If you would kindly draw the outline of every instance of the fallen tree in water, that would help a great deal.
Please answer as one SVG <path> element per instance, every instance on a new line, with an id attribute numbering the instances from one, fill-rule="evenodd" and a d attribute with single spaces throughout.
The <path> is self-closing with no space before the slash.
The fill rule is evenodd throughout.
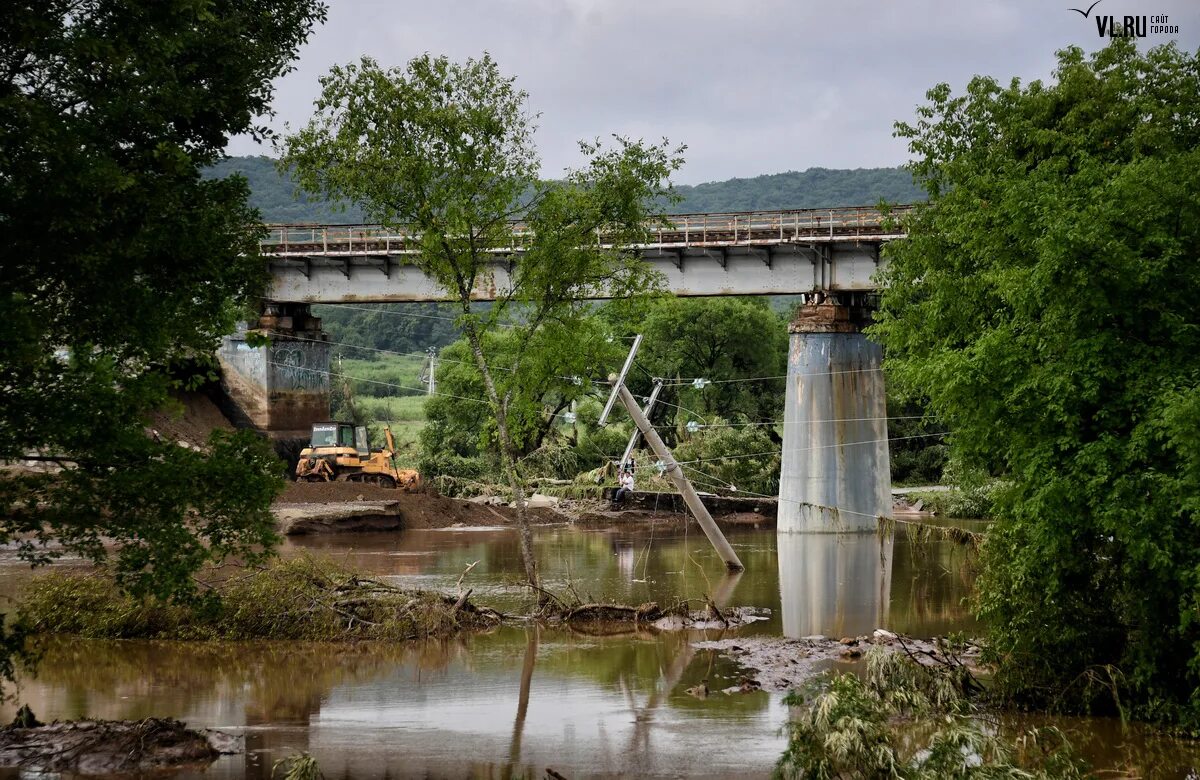
<path id="1" fill-rule="evenodd" d="M 37 723 L 30 715 L 0 730 L 0 767 L 17 767 L 38 772 L 66 772 L 89 775 L 140 772 L 189 766 L 205 767 L 221 754 L 241 752 L 240 739 L 219 732 L 190 730 L 181 722 L 171 719 L 149 718 L 137 721 L 84 720 L 46 724 Z"/>
<path id="2" fill-rule="evenodd" d="M 501 613 L 469 603 L 470 590 L 456 597 L 435 592 L 404 589 L 353 572 L 326 560 L 304 556 L 275 562 L 207 585 L 207 597 L 183 604 L 128 595 L 109 572 L 44 574 L 27 586 L 18 609 L 18 625 L 32 634 L 71 634 L 90 638 L 191 639 L 281 639 L 327 641 L 376 639 L 399 640 L 448 635 L 464 629 L 484 628 L 501 622 Z"/>
<path id="3" fill-rule="evenodd" d="M 693 601 L 681 600 L 664 608 L 656 602 L 648 602 L 635 606 L 609 602 L 583 602 L 572 588 L 568 595 L 558 594 L 539 588 L 542 606 L 536 618 L 552 625 L 563 625 L 577 632 L 592 634 L 614 634 L 647 629 L 661 631 L 692 629 L 727 629 L 766 619 L 771 610 L 751 607 L 720 607 L 711 597 L 700 600 L 701 609 L 692 609 Z"/>

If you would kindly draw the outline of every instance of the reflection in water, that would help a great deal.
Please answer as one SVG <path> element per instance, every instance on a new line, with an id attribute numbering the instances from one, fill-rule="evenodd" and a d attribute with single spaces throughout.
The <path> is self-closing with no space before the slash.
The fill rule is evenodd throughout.
<path id="1" fill-rule="evenodd" d="M 219 759 L 205 778 L 268 778 L 272 762 L 301 749 L 315 754 L 327 777 L 413 776 L 538 777 L 548 765 L 570 777 L 597 775 L 767 776 L 784 743 L 778 731 L 788 716 L 779 696 L 761 692 L 696 699 L 685 691 L 706 682 L 713 692 L 735 685 L 744 672 L 718 652 L 694 648 L 694 640 L 721 636 L 717 631 L 596 637 L 529 626 L 448 640 L 398 645 L 308 645 L 289 643 L 50 642 L 37 678 L 26 677 L 18 700 L 0 707 L 4 720 L 25 700 L 42 719 L 94 716 L 114 718 L 178 717 L 196 726 L 239 729 L 247 735 L 247 754 Z M 729 538 L 748 570 L 718 579 L 724 568 L 702 534 L 681 525 L 667 530 L 617 527 L 589 532 L 564 527 L 537 530 L 534 544 L 548 587 L 561 592 L 573 586 L 587 600 L 670 604 L 707 595 L 719 606 L 753 606 L 771 609 L 772 618 L 737 630 L 736 636 L 864 633 L 881 626 L 920 637 L 971 626 L 962 604 L 972 585 L 962 550 L 946 542 L 914 548 L 902 532 L 894 538 L 788 535 L 778 538 L 773 530 L 730 530 Z M 308 551 L 333 557 L 404 586 L 454 590 L 466 562 L 481 560 L 466 579 L 477 600 L 515 613 L 528 605 L 516 535 L 509 528 L 322 537 L 288 541 L 284 555 Z M 0 593 L 12 591 L 25 566 L 0 553 Z"/>
<path id="2" fill-rule="evenodd" d="M 889 626 L 893 547 L 893 534 L 872 534 L 780 533 L 777 538 L 783 633 L 786 637 L 797 638 L 818 634 L 835 637 L 870 634 L 874 629 Z"/>
<path id="3" fill-rule="evenodd" d="M 509 752 L 509 766 L 519 765 L 523 731 L 529 703 L 530 689 L 537 656 L 540 630 L 540 626 L 535 624 L 527 630 L 527 642 L 523 660 L 516 716 L 514 722 L 512 741 Z"/>

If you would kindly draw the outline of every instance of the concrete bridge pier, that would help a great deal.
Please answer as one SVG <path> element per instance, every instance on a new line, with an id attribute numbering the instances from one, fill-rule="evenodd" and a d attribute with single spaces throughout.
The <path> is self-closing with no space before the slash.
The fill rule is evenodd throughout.
<path id="1" fill-rule="evenodd" d="M 312 316 L 307 304 L 265 302 L 258 322 L 241 324 L 235 333 L 225 337 L 218 351 L 227 414 L 275 440 L 308 439 L 313 422 L 330 419 L 330 346 L 327 335 L 321 329 L 320 319 Z M 259 337 L 270 333 L 270 343 L 259 344 Z"/>
<path id="2" fill-rule="evenodd" d="M 863 293 L 810 292 L 789 326 L 790 337 L 777 532 L 874 532 L 879 518 L 891 516 L 890 474 L 884 381 L 881 370 L 882 350 L 861 332 L 871 319 L 870 297 Z"/>

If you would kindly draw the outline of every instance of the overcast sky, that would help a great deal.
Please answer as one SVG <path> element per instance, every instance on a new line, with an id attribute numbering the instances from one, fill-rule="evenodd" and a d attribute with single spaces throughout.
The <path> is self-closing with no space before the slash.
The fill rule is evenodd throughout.
<path id="1" fill-rule="evenodd" d="M 329 19 L 302 49 L 296 70 L 277 83 L 275 127 L 299 126 L 308 118 L 320 76 L 332 66 L 368 55 L 391 67 L 426 51 L 460 60 L 488 51 L 530 96 L 531 109 L 541 113 L 537 137 L 546 177 L 578 162 L 577 140 L 616 133 L 687 144 L 686 165 L 676 181 L 694 183 L 816 167 L 845 168 L 901 165 L 908 157 L 904 144 L 892 136 L 893 121 L 909 118 L 929 87 L 946 80 L 958 91 L 974 73 L 1026 80 L 1049 77 L 1056 49 L 1073 44 L 1092 51 L 1101 45 L 1094 19 L 1099 15 L 1167 15 L 1178 35 L 1150 34 L 1142 46 L 1173 41 L 1193 53 L 1200 42 L 1200 0 L 1100 0 L 1088 18 L 1067 9 L 1093 0 L 849 0 L 822 2 L 795 0 L 330 0 Z M 271 150 L 239 137 L 229 146 L 232 154 L 271 154 Z"/>

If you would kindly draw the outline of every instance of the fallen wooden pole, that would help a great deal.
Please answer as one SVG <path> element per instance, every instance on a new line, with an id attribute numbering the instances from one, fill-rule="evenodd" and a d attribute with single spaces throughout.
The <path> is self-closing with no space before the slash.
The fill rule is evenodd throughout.
<path id="1" fill-rule="evenodd" d="M 672 480 L 708 538 L 730 571 L 744 571 L 744 566 L 702 502 L 670 451 L 663 442 L 621 379 L 618 379 L 614 388 L 615 392 L 654 453 L 665 465 L 665 474 Z"/>

